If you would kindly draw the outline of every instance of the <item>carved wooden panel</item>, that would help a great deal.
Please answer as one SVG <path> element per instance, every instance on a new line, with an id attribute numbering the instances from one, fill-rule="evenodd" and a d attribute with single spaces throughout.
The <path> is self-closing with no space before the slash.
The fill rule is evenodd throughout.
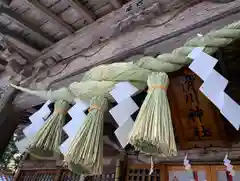
<path id="1" fill-rule="evenodd" d="M 202 84 L 202 80 L 189 69 L 185 68 L 173 74 L 170 77 L 170 83 L 168 91 L 168 96 L 172 114 L 172 118 L 175 130 L 175 135 L 177 139 L 180 143 L 181 148 L 185 149 L 188 148 L 198 147 L 219 146 L 224 146 L 225 134 L 223 130 L 223 121 L 220 116 L 219 111 L 211 103 L 199 90 L 199 88 Z"/>

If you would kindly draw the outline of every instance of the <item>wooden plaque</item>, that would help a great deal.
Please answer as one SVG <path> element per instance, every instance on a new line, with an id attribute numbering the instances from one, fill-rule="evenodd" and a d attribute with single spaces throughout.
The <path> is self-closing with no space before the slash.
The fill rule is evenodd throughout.
<path id="1" fill-rule="evenodd" d="M 193 148 L 207 147 L 216 146 L 226 146 L 225 142 L 226 138 L 225 133 L 223 127 L 223 120 L 221 119 L 219 111 L 214 106 L 199 90 L 199 88 L 202 84 L 202 80 L 189 69 L 185 68 L 179 71 L 174 73 L 170 75 L 170 84 L 168 90 L 168 97 L 171 109 L 173 123 L 175 131 L 175 135 L 182 149 Z"/>

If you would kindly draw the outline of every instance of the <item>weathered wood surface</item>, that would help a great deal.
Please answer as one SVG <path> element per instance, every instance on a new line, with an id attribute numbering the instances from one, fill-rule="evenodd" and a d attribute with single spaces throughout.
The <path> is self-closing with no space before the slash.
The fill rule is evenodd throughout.
<path id="1" fill-rule="evenodd" d="M 48 9 L 43 5 L 36 0 L 27 0 L 27 2 L 31 4 L 34 7 L 38 9 L 47 16 L 48 20 L 55 23 L 60 25 L 63 30 L 69 34 L 74 33 L 72 32 L 76 32 L 75 31 L 70 25 L 66 23 L 54 13 Z"/>
<path id="2" fill-rule="evenodd" d="M 203 28 L 197 31 L 204 33 L 210 29 L 222 27 L 226 24 L 230 23 L 238 19 L 238 15 L 228 16 L 224 15 L 224 13 L 232 10 L 237 8 L 240 12 L 240 0 L 227 4 L 215 4 L 204 2 L 195 6 L 190 8 L 172 21 L 168 23 L 164 26 L 153 28 L 139 28 L 134 31 L 124 34 L 117 38 L 109 41 L 105 47 L 99 52 L 95 55 L 91 57 L 79 57 L 72 61 L 64 71 L 60 74 L 55 77 L 47 78 L 41 83 L 47 84 L 56 81 L 64 77 L 83 70 L 91 66 L 95 66 L 100 63 L 100 64 L 115 58 L 116 59 L 121 60 L 121 58 L 126 58 L 130 53 L 135 52 L 141 47 L 149 45 L 153 45 L 160 42 L 165 36 L 164 40 L 168 40 L 167 36 L 173 35 L 176 31 L 181 30 L 185 33 L 188 30 L 184 31 L 186 27 L 193 27 L 192 30 L 196 24 L 219 15 L 221 20 L 217 22 L 211 27 L 211 22 L 205 22 L 208 24 L 205 26 L 199 26 Z M 181 43 L 187 40 L 186 37 L 182 38 L 180 33 L 175 36 L 179 39 L 178 47 L 182 45 Z M 86 52 L 85 51 L 85 55 L 91 54 L 103 46 L 99 45 Z M 165 47 L 164 45 L 165 49 L 158 50 L 159 53 L 163 52 L 163 53 L 171 51 L 171 48 Z M 166 16 L 161 18 L 161 20 L 156 20 L 159 24 L 170 17 Z M 72 46 L 68 46 L 65 50 L 66 51 L 65 56 L 68 56 L 69 52 L 68 49 Z M 188 35 L 187 39 L 196 35 Z M 200 27 L 195 26 L 196 28 Z"/>
<path id="3" fill-rule="evenodd" d="M 163 53 L 170 52 L 175 48 L 180 47 L 185 41 L 191 37 L 196 36 L 197 33 L 206 33 L 212 29 L 220 28 L 239 19 L 240 15 L 240 0 L 237 0 L 228 4 L 216 4 L 208 2 L 204 2 L 188 9 L 188 10 L 182 13 L 172 21 L 163 26 L 154 28 L 139 28 L 134 31 L 124 34 L 115 39 L 109 41 L 105 47 L 97 54 L 91 57 L 79 57 L 72 61 L 61 73 L 54 77 L 48 77 L 42 81 L 36 84 L 33 84 L 33 88 L 42 88 L 51 87 L 58 88 L 62 86 L 66 86 L 73 81 L 71 80 L 77 81 L 81 79 L 81 73 L 96 65 L 106 63 L 117 61 L 122 61 L 126 58 L 132 55 L 142 53 L 148 55 L 155 55 L 158 53 Z M 14 101 L 15 106 L 19 108 L 27 108 L 41 103 L 44 101 L 36 97 L 20 93 Z M 99 45 L 91 49 L 84 54 L 90 54 L 99 49 L 103 45 Z M 166 15 L 160 19 L 156 19 L 156 23 L 161 23 L 168 19 L 170 15 Z M 62 41 L 71 42 L 74 37 L 70 37 Z M 55 66 L 54 70 L 56 71 L 61 69 L 62 65 L 60 66 Z"/>
<path id="4" fill-rule="evenodd" d="M 75 35 L 69 36 L 62 40 L 57 43 L 49 48 L 50 50 L 43 51 L 43 55 L 38 58 L 38 60 L 42 60 L 52 56 L 57 53 L 61 55 L 63 59 L 64 58 L 68 57 L 77 53 L 87 48 L 93 44 L 93 43 L 98 44 L 112 36 L 117 30 L 114 26 L 121 21 L 129 17 L 129 15 L 140 12 L 143 9 L 150 7 L 155 2 L 159 3 L 159 9 L 160 13 L 169 9 L 173 9 L 173 5 L 175 5 L 174 7 L 179 6 L 178 3 L 182 5 L 182 1 L 178 0 L 174 0 L 170 3 L 166 0 L 154 0 L 142 1 L 142 4 L 138 4 L 138 0 L 133 0 L 126 4 L 121 8 L 106 15 L 90 25 L 76 32 Z"/>
<path id="5" fill-rule="evenodd" d="M 51 45 L 52 43 L 50 40 L 52 39 L 44 33 L 34 24 L 30 22 L 25 20 L 21 15 L 12 10 L 8 7 L 1 5 L 0 8 L 0 13 L 2 17 L 2 15 L 6 18 L 4 19 L 8 19 L 9 23 L 7 23 L 7 27 L 8 26 L 15 23 L 15 29 L 16 31 L 16 26 L 17 28 L 18 27 L 17 31 L 20 32 L 23 30 L 21 29 L 27 28 L 27 32 L 28 30 L 29 34 L 33 34 L 34 37 L 41 39 L 44 44 Z M 12 26 L 14 27 L 14 24 Z M 2 22 L 1 18 L 0 19 Z"/>
<path id="6" fill-rule="evenodd" d="M 49 40 L 53 40 L 55 42 L 62 39 L 71 33 L 86 26 L 90 23 L 101 17 L 106 14 L 114 10 L 114 7 L 109 4 L 108 0 L 94 1 L 96 0 L 85 0 L 82 5 L 78 3 L 80 1 L 73 0 L 75 1 L 55 0 L 40 0 L 36 1 L 20 0 L 12 0 L 9 5 L 10 8 L 21 17 L 30 24 L 39 28 L 34 30 L 36 30 L 41 32 L 50 37 Z M 16 23 L 11 23 L 11 30 L 18 31 L 18 35 L 21 36 L 31 42 L 41 45 L 39 48 L 47 48 L 49 44 L 43 44 L 43 39 L 34 37 L 31 33 L 28 37 L 27 29 L 18 27 Z M 3 17 L 0 17 L 0 22 L 6 22 Z M 95 16 L 97 18 L 91 18 Z M 3 25 L 7 25 L 7 23 Z M 15 19 L 15 17 L 12 18 Z"/>

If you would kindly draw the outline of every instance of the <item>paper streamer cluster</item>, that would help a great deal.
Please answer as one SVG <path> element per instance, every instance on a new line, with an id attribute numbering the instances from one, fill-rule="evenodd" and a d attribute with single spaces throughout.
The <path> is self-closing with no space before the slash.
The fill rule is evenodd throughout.
<path id="1" fill-rule="evenodd" d="M 214 70 L 214 66 L 217 64 L 218 60 L 211 56 L 203 52 L 204 47 L 200 47 L 193 49 L 193 51 L 187 56 L 190 58 L 194 61 L 190 64 L 189 68 L 199 76 L 204 82 L 200 87 L 200 91 L 218 108 L 225 118 L 238 130 L 240 125 L 239 116 L 240 118 L 240 106 L 225 93 L 224 91 L 227 86 L 228 82 L 228 80 L 221 75 L 216 71 Z"/>
<path id="2" fill-rule="evenodd" d="M 68 136 L 68 139 L 61 144 L 60 146 L 60 150 L 63 155 L 65 155 L 66 154 L 73 139 L 76 135 L 79 130 L 83 124 L 86 117 L 86 114 L 83 112 L 86 111 L 89 107 L 89 103 L 79 100 L 81 99 L 76 99 L 75 101 L 75 105 L 70 108 L 68 112 L 72 119 L 63 127 L 63 129 Z"/>
<path id="3" fill-rule="evenodd" d="M 29 119 L 31 122 L 31 124 L 23 130 L 23 132 L 25 136 L 22 140 L 15 142 L 15 144 L 19 151 L 20 152 L 22 153 L 25 152 L 28 147 L 30 143 L 30 141 L 33 137 L 41 128 L 44 124 L 45 121 L 51 113 L 51 111 L 48 106 L 52 103 L 51 102 L 50 100 L 46 102 L 39 110 L 29 117 Z"/>
<path id="4" fill-rule="evenodd" d="M 138 89 L 128 82 L 121 82 L 117 83 L 110 93 L 116 101 L 118 105 L 114 107 L 109 111 L 110 113 L 116 121 L 119 126 L 115 132 L 115 134 L 123 148 L 128 144 L 128 135 L 131 130 L 133 126 L 134 122 L 131 117 L 132 114 L 136 112 L 139 108 L 136 103 L 132 100 L 131 96 L 138 92 Z M 89 108 L 89 103 L 86 102 L 79 99 L 75 99 L 75 105 L 71 107 L 68 111 L 68 113 L 72 119 L 63 127 L 64 132 L 69 136 L 60 146 L 60 150 L 63 155 L 66 154 L 73 139 L 81 128 L 83 124 L 86 117 L 85 111 Z M 23 131 L 26 137 L 23 139 L 15 143 L 20 152 L 25 152 L 29 146 L 31 138 L 39 131 L 48 117 L 52 113 L 48 106 L 52 101 L 47 101 L 38 111 L 29 117 L 32 124 L 24 129 Z M 108 145 L 109 138 L 105 135 L 104 137 Z M 116 144 L 116 149 L 118 149 Z"/>
<path id="5" fill-rule="evenodd" d="M 116 84 L 112 91 L 110 93 L 114 99 L 115 99 L 118 104 L 116 106 L 109 110 L 110 113 L 117 123 L 119 127 L 116 129 L 115 134 L 123 148 L 128 144 L 128 136 L 133 126 L 134 122 L 130 115 L 134 114 L 139 108 L 138 105 L 132 100 L 131 96 L 138 92 L 138 89 L 128 82 L 121 82 L 117 84 Z"/>

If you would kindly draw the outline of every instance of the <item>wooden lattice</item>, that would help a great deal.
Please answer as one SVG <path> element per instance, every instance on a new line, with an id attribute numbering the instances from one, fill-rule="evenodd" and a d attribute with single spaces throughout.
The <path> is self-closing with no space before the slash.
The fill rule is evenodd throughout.
<path id="1" fill-rule="evenodd" d="M 114 181 L 115 177 L 115 173 L 106 173 L 104 174 L 95 176 L 87 177 L 86 178 L 84 181 Z"/>
<path id="2" fill-rule="evenodd" d="M 24 170 L 20 171 L 20 173 L 16 181 L 80 181 L 81 179 L 81 175 L 70 172 L 72 171 L 66 170 L 57 169 L 53 170 L 40 170 L 42 171 L 36 170 Z M 104 174 L 96 176 L 91 176 L 85 177 L 84 181 L 114 181 L 115 177 L 115 173 L 104 173 Z M 7 180 L 8 181 L 12 181 L 12 176 L 11 179 Z M 5 181 L 7 179 L 3 180 Z M 0 180 L 1 181 L 1 177 Z"/>
<path id="3" fill-rule="evenodd" d="M 128 168 L 126 176 L 126 181 L 158 181 L 163 180 L 165 179 L 161 179 L 161 174 L 160 167 L 155 167 L 153 173 L 151 175 L 149 174 L 150 170 L 150 165 L 146 164 L 141 164 L 143 165 L 133 165 Z"/>
<path id="4" fill-rule="evenodd" d="M 76 174 L 69 171 L 65 171 L 62 173 L 61 180 L 62 181 L 79 181 L 81 177 L 81 175 Z"/>
<path id="5" fill-rule="evenodd" d="M 18 181 L 54 181 L 54 180 L 57 175 L 57 170 L 48 170 L 40 171 L 33 170 L 29 171 L 22 171 L 19 176 Z"/>

